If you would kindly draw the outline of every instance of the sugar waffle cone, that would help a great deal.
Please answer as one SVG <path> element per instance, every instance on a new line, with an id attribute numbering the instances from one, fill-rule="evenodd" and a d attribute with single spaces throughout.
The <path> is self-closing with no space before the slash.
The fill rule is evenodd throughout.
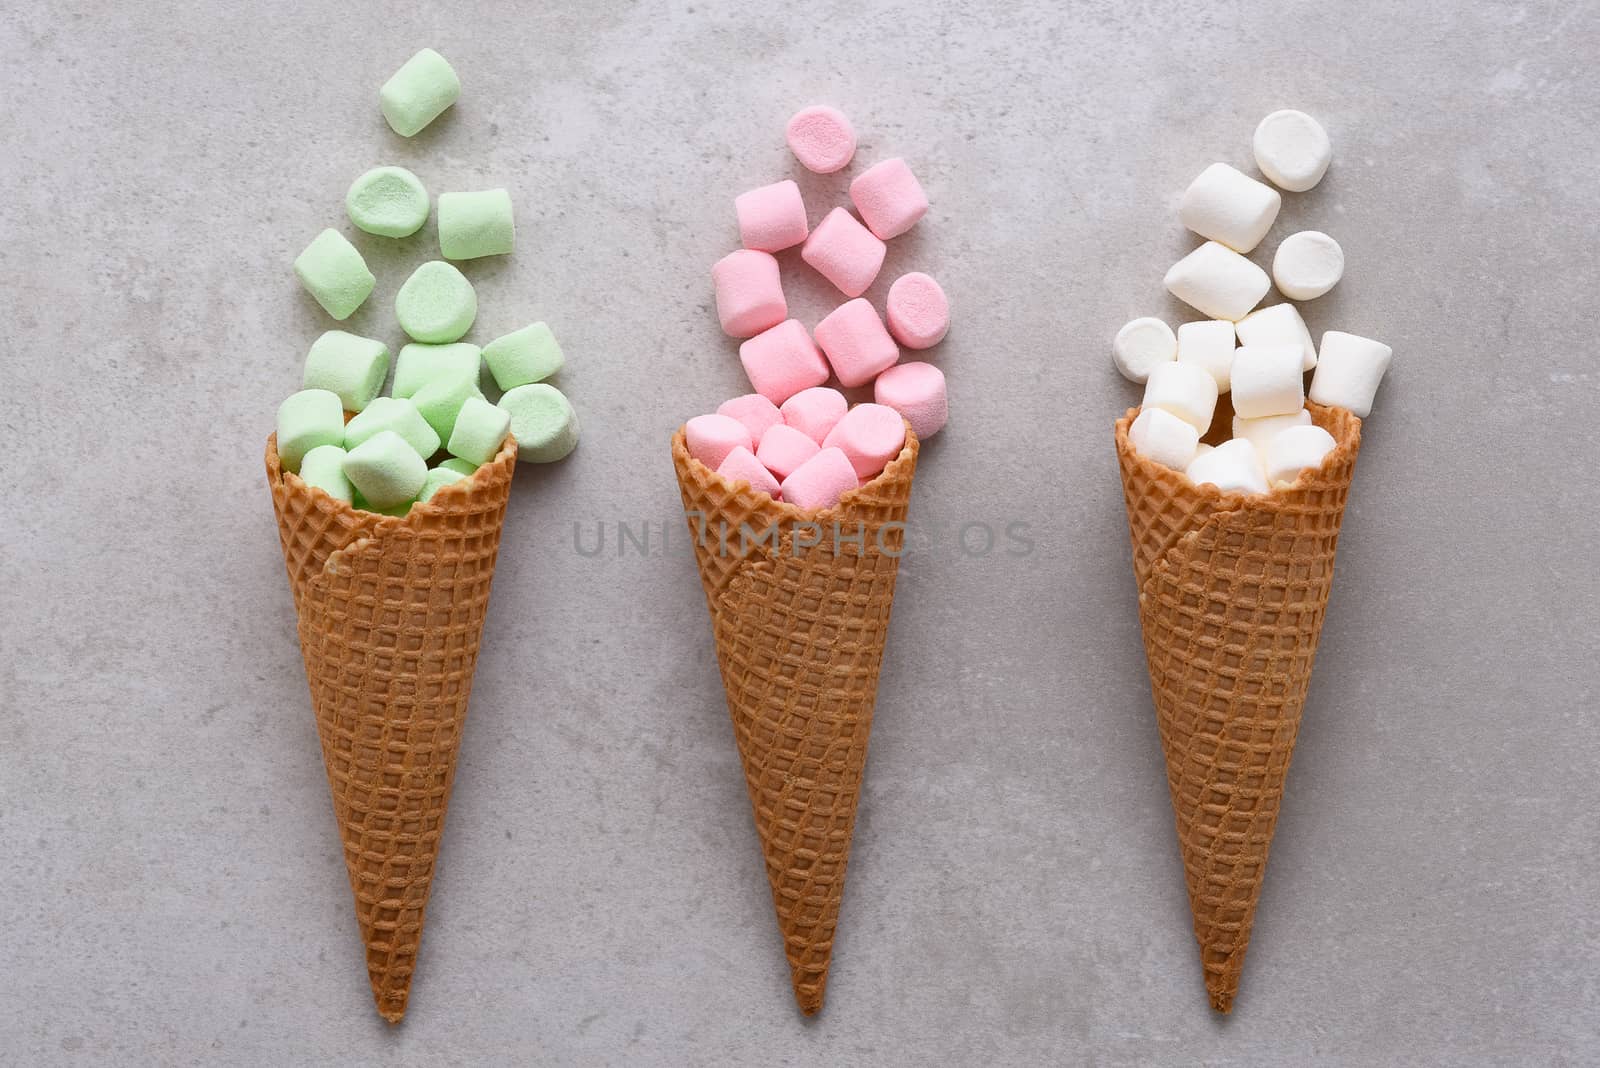
<path id="1" fill-rule="evenodd" d="M 299 637 L 377 1010 L 393 1024 L 405 1011 L 454 773 L 516 456 L 516 443 L 509 438 L 494 459 L 462 482 L 447 486 L 401 519 L 359 511 L 281 470 L 274 437 L 267 442 L 266 466 L 297 616 Z"/>
<path id="2" fill-rule="evenodd" d="M 906 447 L 875 480 L 845 495 L 835 508 L 811 515 L 718 475 L 688 455 L 682 429 L 673 437 L 673 459 L 712 621 L 717 655 L 796 996 L 801 1012 L 811 1016 L 822 1007 L 864 766 L 906 515 L 920 445 L 908 428 Z M 741 523 L 754 539 L 777 524 L 776 544 L 741 540 Z M 864 528 L 863 546 L 848 540 Z"/>
<path id="3" fill-rule="evenodd" d="M 1239 980 L 1330 590 L 1340 523 L 1360 444 L 1360 420 L 1346 410 L 1308 404 L 1314 422 L 1331 433 L 1337 443 L 1320 470 L 1269 496 L 1249 497 L 1196 486 L 1183 475 L 1136 455 L 1126 433 L 1138 410 L 1130 410 L 1115 426 L 1115 437 L 1126 501 L 1144 643 L 1197 939 L 1212 1007 L 1230 1012 Z"/>

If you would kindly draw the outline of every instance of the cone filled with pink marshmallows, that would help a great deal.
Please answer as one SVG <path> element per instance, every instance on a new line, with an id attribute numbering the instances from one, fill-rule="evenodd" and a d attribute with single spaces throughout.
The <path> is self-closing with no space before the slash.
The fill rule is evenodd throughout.
<path id="1" fill-rule="evenodd" d="M 917 437 L 908 431 L 903 449 L 876 478 L 842 496 L 834 508 L 811 514 L 719 474 L 689 455 L 681 429 L 673 438 L 672 455 L 710 616 L 720 671 L 797 1003 L 807 1016 L 822 1008 L 840 909 L 918 450 Z"/>

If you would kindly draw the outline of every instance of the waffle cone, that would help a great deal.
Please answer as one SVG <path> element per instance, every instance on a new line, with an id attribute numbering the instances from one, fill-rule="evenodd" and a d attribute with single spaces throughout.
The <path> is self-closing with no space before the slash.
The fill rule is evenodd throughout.
<path id="1" fill-rule="evenodd" d="M 875 480 L 843 496 L 835 508 L 811 515 L 718 475 L 688 455 L 681 429 L 673 438 L 672 454 L 710 613 L 721 673 L 797 1001 L 802 1012 L 811 1016 L 822 1007 L 838 917 L 919 444 L 908 428 L 906 447 Z M 766 544 L 752 540 L 775 526 L 779 534 Z M 751 541 L 741 540 L 741 525 L 750 531 Z M 862 545 L 850 540 L 863 531 Z"/>
<path id="2" fill-rule="evenodd" d="M 1227 1013 L 1235 998 L 1331 586 L 1338 533 L 1360 443 L 1360 420 L 1346 410 L 1308 405 L 1314 422 L 1330 432 L 1337 443 L 1319 471 L 1304 476 L 1292 487 L 1261 498 L 1222 493 L 1135 454 L 1126 435 L 1137 408 L 1116 423 L 1115 437 L 1126 501 L 1144 644 L 1197 940 L 1212 1008 Z"/>
<path id="3" fill-rule="evenodd" d="M 393 1024 L 405 1011 L 454 773 L 516 456 L 516 443 L 509 438 L 496 457 L 467 480 L 447 486 L 401 519 L 359 511 L 281 470 L 274 437 L 267 442 L 266 467 L 297 616 L 299 638 L 377 1010 Z"/>

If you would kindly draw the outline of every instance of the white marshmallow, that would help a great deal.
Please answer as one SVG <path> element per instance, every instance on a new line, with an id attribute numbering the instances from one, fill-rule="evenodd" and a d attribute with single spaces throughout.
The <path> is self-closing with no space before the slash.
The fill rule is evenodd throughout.
<path id="1" fill-rule="evenodd" d="M 1331 142 L 1324 128 L 1308 114 L 1294 110 L 1280 110 L 1266 116 L 1255 130 L 1253 138 L 1254 157 L 1262 173 L 1276 185 L 1287 191 L 1303 192 L 1315 187 L 1324 175 L 1331 160 Z"/>
<path id="2" fill-rule="evenodd" d="M 1188 422 L 1161 408 L 1147 408 L 1135 418 L 1128 431 L 1129 440 L 1136 452 L 1158 463 L 1178 471 L 1184 471 L 1195 456 L 1199 442 L 1199 431 Z"/>
<path id="3" fill-rule="evenodd" d="M 1292 427 L 1278 433 L 1271 438 L 1263 455 L 1267 481 L 1274 486 L 1293 484 L 1303 471 L 1319 469 L 1323 460 L 1336 446 L 1335 440 L 1329 432 L 1317 425 Z"/>
<path id="4" fill-rule="evenodd" d="M 1153 369 L 1146 384 L 1142 408 L 1162 408 L 1186 421 L 1200 433 L 1205 433 L 1211 422 L 1218 395 L 1216 382 L 1208 372 L 1194 365 L 1171 362 L 1158 365 Z"/>
<path id="5" fill-rule="evenodd" d="M 1201 442 L 1196 449 L 1196 458 L 1207 454 L 1214 451 L 1214 446 Z"/>
<path id="6" fill-rule="evenodd" d="M 1341 280 L 1345 261 L 1342 249 L 1332 237 L 1319 231 L 1300 231 L 1282 240 L 1275 253 L 1272 266 L 1272 277 L 1280 292 L 1290 299 L 1303 301 L 1317 298 L 1331 290 Z"/>
<path id="7" fill-rule="evenodd" d="M 1320 404 L 1344 407 L 1363 419 L 1369 414 L 1376 391 L 1391 362 L 1392 348 L 1380 342 L 1340 331 L 1326 331 L 1322 338 L 1320 361 L 1312 382 L 1309 398 Z"/>
<path id="8" fill-rule="evenodd" d="M 1236 438 L 1248 438 L 1260 453 L 1265 453 L 1271 439 L 1286 429 L 1312 425 L 1311 414 L 1303 408 L 1294 413 L 1250 419 L 1234 416 L 1232 422 L 1232 436 Z"/>
<path id="9" fill-rule="evenodd" d="M 1159 364 L 1175 360 L 1177 352 L 1177 340 L 1171 328 L 1162 320 L 1152 317 L 1141 317 L 1126 323 L 1116 334 L 1113 343 L 1113 357 L 1116 368 L 1123 376 L 1136 383 L 1145 384 L 1152 369 Z"/>
<path id="10" fill-rule="evenodd" d="M 1317 352 L 1312 336 L 1297 308 L 1293 304 L 1283 303 L 1259 309 L 1239 321 L 1236 326 L 1241 345 L 1256 347 L 1294 346 L 1301 351 L 1301 371 L 1313 370 L 1317 362 Z"/>
<path id="11" fill-rule="evenodd" d="M 1235 438 L 1217 446 L 1209 452 L 1194 459 L 1185 472 L 1191 481 L 1199 485 L 1210 484 L 1226 492 L 1233 491 L 1263 495 L 1269 490 L 1257 452 L 1249 439 Z"/>
<path id="12" fill-rule="evenodd" d="M 1236 252 L 1214 241 L 1208 241 L 1174 264 L 1166 273 L 1164 283 L 1169 292 L 1211 318 L 1237 321 L 1247 315 L 1267 293 L 1271 286 L 1270 279 L 1261 268 Z"/>
<path id="13" fill-rule="evenodd" d="M 1256 247 L 1275 221 L 1281 206 L 1281 196 L 1277 191 L 1224 163 L 1219 162 L 1207 167 L 1189 186 L 1180 200 L 1179 213 L 1182 224 L 1201 236 L 1221 243 L 1238 252 L 1247 253 Z"/>
<path id="14" fill-rule="evenodd" d="M 1230 388 L 1232 363 L 1235 347 L 1235 324 L 1226 320 L 1204 320 L 1180 325 L 1177 332 L 1177 358 L 1179 362 L 1193 364 L 1207 370 L 1217 382 L 1219 393 L 1227 393 Z"/>
<path id="15" fill-rule="evenodd" d="M 1291 414 L 1303 408 L 1305 398 L 1299 348 L 1292 346 L 1254 346 L 1246 344 L 1236 350 L 1232 371 L 1232 398 L 1235 414 L 1247 419 Z"/>

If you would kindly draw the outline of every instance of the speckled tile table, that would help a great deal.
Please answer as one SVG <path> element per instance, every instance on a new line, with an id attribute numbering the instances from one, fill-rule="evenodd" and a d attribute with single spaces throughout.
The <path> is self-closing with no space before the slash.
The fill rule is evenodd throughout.
<path id="1" fill-rule="evenodd" d="M 1595 4 L 1173 3 L 432 4 L 67 3 L 0 13 L 0 297 L 6 517 L 0 528 L 0 1064 L 1288 1064 L 1595 1063 L 1600 1051 L 1599 376 L 1594 321 L 1600 239 L 1600 9 Z M 410 1016 L 391 1030 L 372 1012 L 260 460 L 272 413 L 326 319 L 292 280 L 289 260 L 340 212 L 349 179 L 381 161 L 413 166 L 433 190 L 509 186 L 519 210 L 519 254 L 472 265 L 483 336 L 545 317 L 562 337 L 585 440 L 566 464 L 519 472 Z M 734 243 L 731 196 L 792 171 L 781 123 L 812 100 L 835 102 L 858 121 L 864 158 L 909 156 L 935 204 L 885 270 L 930 269 L 952 294 L 957 326 L 935 359 L 949 372 L 954 415 L 920 472 L 826 1012 L 807 1022 L 795 1012 L 717 677 L 702 596 L 685 543 L 617 554 L 616 524 L 680 530 L 666 438 L 680 420 L 741 389 L 740 367 L 710 308 L 708 265 Z M 1183 315 L 1159 287 L 1163 269 L 1190 245 L 1173 212 L 1187 179 L 1216 158 L 1246 166 L 1254 122 L 1283 105 L 1322 117 L 1338 153 L 1324 185 L 1291 201 L 1268 246 L 1295 226 L 1330 230 L 1348 252 L 1348 279 L 1307 311 L 1311 325 L 1383 337 L 1397 352 L 1361 457 L 1315 677 L 1235 1016 L 1211 1016 L 1203 994 L 1145 676 L 1110 422 L 1137 394 L 1111 370 L 1107 340 L 1133 314 Z M 457 109 L 411 143 L 383 127 L 374 90 L 402 59 L 426 43 L 450 56 L 467 86 Z M 352 326 L 394 342 L 392 291 L 433 239 L 363 240 L 380 289 Z M 1025 524 L 1031 552 L 978 554 L 972 524 Z M 823 288 L 795 283 L 801 319 L 827 310 Z M 814 216 L 841 184 L 807 180 Z"/>

